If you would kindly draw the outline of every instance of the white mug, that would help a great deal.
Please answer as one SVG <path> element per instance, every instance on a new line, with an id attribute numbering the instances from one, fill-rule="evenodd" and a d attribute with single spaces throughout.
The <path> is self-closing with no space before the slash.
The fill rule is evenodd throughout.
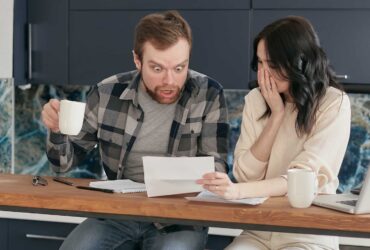
<path id="1" fill-rule="evenodd" d="M 81 102 L 72 101 L 66 100 L 61 100 L 60 102 L 59 119 L 59 128 L 61 133 L 68 135 L 77 135 L 81 130 L 83 124 L 85 109 L 86 104 Z"/>
<path id="2" fill-rule="evenodd" d="M 288 170 L 288 199 L 292 207 L 299 208 L 305 208 L 309 207 L 312 203 L 316 195 L 317 187 L 317 180 L 315 172 L 311 170 L 294 168 Z"/>

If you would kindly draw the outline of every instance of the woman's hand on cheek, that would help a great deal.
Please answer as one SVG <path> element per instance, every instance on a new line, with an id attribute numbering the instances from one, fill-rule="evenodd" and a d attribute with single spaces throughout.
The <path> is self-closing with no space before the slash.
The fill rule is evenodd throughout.
<path id="1" fill-rule="evenodd" d="M 284 104 L 279 92 L 278 93 L 276 81 L 274 79 L 267 70 L 258 70 L 258 82 L 260 87 L 261 93 L 269 107 L 270 107 L 272 114 L 279 113 L 283 113 L 284 111 Z"/>
<path id="2" fill-rule="evenodd" d="M 207 190 L 216 194 L 226 199 L 239 199 L 239 189 L 238 185 L 232 182 L 229 178 L 227 174 L 219 172 L 211 172 L 213 173 L 208 173 L 203 176 L 203 179 L 197 180 L 197 183 L 203 185 L 203 187 Z"/>

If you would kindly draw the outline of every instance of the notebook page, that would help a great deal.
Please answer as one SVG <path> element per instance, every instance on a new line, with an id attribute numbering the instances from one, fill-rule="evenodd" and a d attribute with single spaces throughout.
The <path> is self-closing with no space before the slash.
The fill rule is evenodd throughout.
<path id="1" fill-rule="evenodd" d="M 127 179 L 122 179 L 120 180 L 116 180 L 96 181 L 90 182 L 89 185 L 91 187 L 102 188 L 114 190 L 114 192 L 121 193 L 129 193 L 142 192 L 146 192 L 146 188 L 144 183 L 140 183 Z"/>
<path id="2" fill-rule="evenodd" d="M 227 203 L 245 204 L 248 205 L 258 205 L 263 203 L 264 201 L 268 199 L 268 197 L 267 197 L 247 198 L 234 200 L 227 200 L 207 190 L 204 190 L 196 196 L 194 197 L 184 197 L 187 199 L 193 201 L 203 201 L 208 202 Z"/>

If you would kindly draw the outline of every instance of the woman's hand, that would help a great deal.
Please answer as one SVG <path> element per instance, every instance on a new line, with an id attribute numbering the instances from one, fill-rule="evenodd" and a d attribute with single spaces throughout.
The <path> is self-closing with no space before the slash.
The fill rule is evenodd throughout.
<path id="1" fill-rule="evenodd" d="M 203 174 L 203 179 L 197 180 L 197 184 L 202 184 L 205 189 L 218 195 L 221 196 L 226 199 L 239 199 L 239 190 L 238 185 L 232 182 L 229 178 L 227 174 L 219 172 L 211 172 L 213 173 L 208 173 L 204 175 Z"/>
<path id="2" fill-rule="evenodd" d="M 279 92 L 278 92 L 276 83 L 275 81 L 268 71 L 269 70 L 262 69 L 258 71 L 258 83 L 260 87 L 261 93 L 269 107 L 270 107 L 272 115 L 284 113 L 284 104 Z"/>

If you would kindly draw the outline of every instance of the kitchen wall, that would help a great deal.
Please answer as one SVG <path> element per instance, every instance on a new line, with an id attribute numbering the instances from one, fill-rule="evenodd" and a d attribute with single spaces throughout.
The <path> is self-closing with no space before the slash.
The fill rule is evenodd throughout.
<path id="1" fill-rule="evenodd" d="M 13 110 L 14 106 L 13 93 L 13 83 L 12 79 L 13 62 L 12 58 L 13 54 L 13 19 L 14 11 L 13 13 L 14 0 L 0 0 L 0 172 L 11 172 L 13 153 L 12 147 L 14 144 L 12 143 L 13 139 Z"/>
<path id="2" fill-rule="evenodd" d="M 13 56 L 13 12 L 14 0 L 0 0 L 0 38 L 1 36 L 0 43 L 0 78 L 12 78 L 13 62 L 12 58 Z"/>
<path id="3" fill-rule="evenodd" d="M 17 87 L 15 89 L 15 118 L 14 159 L 14 173 L 23 174 L 56 175 L 52 171 L 45 153 L 46 149 L 46 142 L 47 130 L 44 126 L 41 120 L 41 111 L 44 104 L 51 98 L 75 100 L 78 101 L 85 101 L 89 87 L 85 86 L 63 86 L 65 87 L 46 85 L 33 85 L 24 91 Z M 66 174 L 66 176 L 92 178 L 102 178 L 102 171 L 99 161 L 97 149 L 87 155 L 86 159 L 82 162 L 72 171 Z"/>
<path id="4" fill-rule="evenodd" d="M 78 86 L 67 86 L 61 87 L 49 85 L 33 85 L 28 89 L 22 90 L 17 87 L 15 89 L 10 79 L 13 75 L 12 69 L 13 41 L 13 10 L 14 0 L 0 0 L 0 119 L 0 171 L 24 174 L 35 174 L 50 175 L 54 174 L 51 170 L 45 152 L 45 140 L 47 132 L 40 119 L 40 112 L 43 104 L 50 98 L 67 98 L 73 100 L 85 100 L 88 87 Z M 352 106 L 352 120 L 351 137 L 339 177 L 341 182 L 340 191 L 345 191 L 361 182 L 364 174 L 370 163 L 370 94 L 350 94 Z M 232 165 L 233 158 L 232 153 L 239 134 L 243 104 L 243 98 L 247 90 L 231 90 L 226 91 L 231 129 L 228 162 Z M 98 178 L 104 178 L 99 162 L 97 148 L 87 156 L 85 161 L 73 171 L 68 173 L 67 176 Z"/>

